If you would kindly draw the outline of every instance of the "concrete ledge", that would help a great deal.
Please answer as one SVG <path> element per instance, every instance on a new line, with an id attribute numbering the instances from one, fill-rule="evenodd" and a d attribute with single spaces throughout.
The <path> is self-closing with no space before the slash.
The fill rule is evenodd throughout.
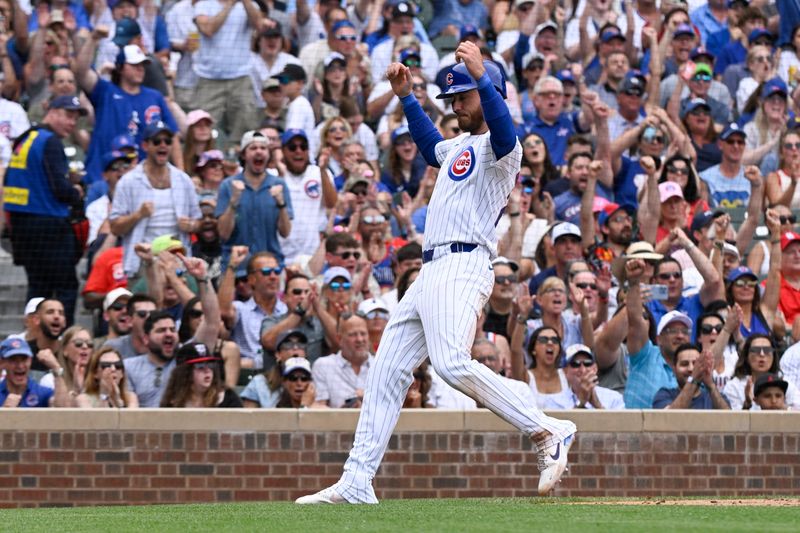
<path id="1" fill-rule="evenodd" d="M 360 412 L 348 409 L 302 410 L 280 409 L 148 409 L 126 410 L 98 409 L 0 409 L 0 428 L 22 431 L 63 430 L 203 431 L 210 430 L 239 431 L 307 431 L 354 432 Z M 695 411 L 691 410 L 659 411 L 648 410 L 602 411 L 571 410 L 546 412 L 551 416 L 572 420 L 581 432 L 602 433 L 708 433 L 717 432 L 748 433 L 800 433 L 800 412 Z M 453 411 L 421 409 L 407 409 L 402 412 L 395 432 L 425 433 L 455 431 L 496 432 L 514 432 L 515 428 L 487 410 Z"/>

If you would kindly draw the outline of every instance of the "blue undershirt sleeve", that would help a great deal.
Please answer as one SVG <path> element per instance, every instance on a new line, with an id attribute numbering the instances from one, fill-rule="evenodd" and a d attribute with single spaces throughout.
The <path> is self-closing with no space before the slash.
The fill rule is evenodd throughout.
<path id="1" fill-rule="evenodd" d="M 408 95 L 400 98 L 406 116 L 408 121 L 408 127 L 412 137 L 417 145 L 420 152 L 428 164 L 436 168 L 441 167 L 436 157 L 435 146 L 444 139 L 426 114 L 417 100 L 412 93 Z"/>
<path id="2" fill-rule="evenodd" d="M 488 74 L 484 73 L 478 81 L 477 85 L 484 117 L 490 132 L 490 141 L 497 161 L 513 150 L 517 139 L 513 122 L 509 110 L 502 97 L 494 86 Z"/>

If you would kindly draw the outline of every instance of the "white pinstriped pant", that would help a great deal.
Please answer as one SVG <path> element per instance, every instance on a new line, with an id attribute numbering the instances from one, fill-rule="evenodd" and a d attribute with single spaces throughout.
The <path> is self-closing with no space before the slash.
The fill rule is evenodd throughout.
<path id="1" fill-rule="evenodd" d="M 500 377 L 482 364 L 472 360 L 470 355 L 478 314 L 490 295 L 494 282 L 488 250 L 481 246 L 468 253 L 451 253 L 446 245 L 436 249 L 433 261 L 426 263 L 390 318 L 379 346 L 374 366 L 370 369 L 353 447 L 345 465 L 342 477 L 333 488 L 350 503 L 378 503 L 371 484 L 397 421 L 408 389 L 413 381 L 413 371 L 428 355 L 436 372 L 450 385 L 482 404 L 528 436 L 545 430 L 561 440 L 576 430 L 574 424 L 544 415 L 535 405 L 527 405 L 524 399 L 507 386 Z"/>

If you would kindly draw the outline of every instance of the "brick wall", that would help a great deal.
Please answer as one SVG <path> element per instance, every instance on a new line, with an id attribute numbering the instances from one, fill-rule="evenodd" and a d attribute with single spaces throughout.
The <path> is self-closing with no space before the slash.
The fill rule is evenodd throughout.
<path id="1" fill-rule="evenodd" d="M 241 411 L 236 413 L 213 411 L 165 411 L 129 413 L 87 411 L 37 412 L 0 412 L 0 507 L 115 504 L 289 500 L 337 480 L 352 441 L 355 412 Z M 556 494 L 567 496 L 616 496 L 800 494 L 800 413 L 777 416 L 769 414 L 728 413 L 711 418 L 697 413 L 655 413 L 639 412 L 588 414 L 569 413 L 581 432 L 570 454 L 572 464 Z M 380 498 L 534 496 L 538 479 L 536 456 L 527 440 L 489 413 L 425 413 L 404 413 L 374 484 Z"/>

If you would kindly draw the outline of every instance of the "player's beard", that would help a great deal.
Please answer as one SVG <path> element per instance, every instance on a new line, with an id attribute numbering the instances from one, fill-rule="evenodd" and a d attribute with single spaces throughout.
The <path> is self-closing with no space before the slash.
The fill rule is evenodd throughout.
<path id="1" fill-rule="evenodd" d="M 472 132 L 480 129 L 484 123 L 484 117 L 481 109 L 478 109 L 477 113 L 470 113 L 467 115 L 458 115 L 457 120 L 459 127 L 462 131 Z"/>

